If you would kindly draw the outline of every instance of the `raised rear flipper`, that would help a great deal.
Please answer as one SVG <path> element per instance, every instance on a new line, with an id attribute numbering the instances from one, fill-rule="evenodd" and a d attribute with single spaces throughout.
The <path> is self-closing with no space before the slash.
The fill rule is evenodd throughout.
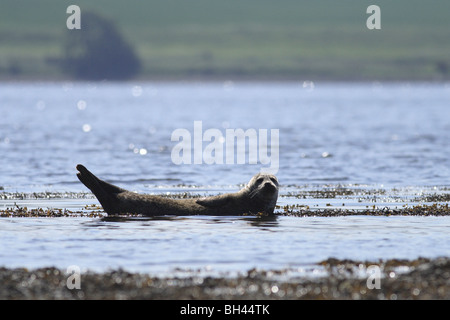
<path id="1" fill-rule="evenodd" d="M 76 167 L 79 172 L 77 175 L 78 179 L 88 188 L 90 189 L 97 198 L 106 212 L 111 214 L 115 213 L 119 213 L 117 194 L 127 191 L 123 189 L 103 181 L 98 178 L 82 165 L 78 164 Z"/>

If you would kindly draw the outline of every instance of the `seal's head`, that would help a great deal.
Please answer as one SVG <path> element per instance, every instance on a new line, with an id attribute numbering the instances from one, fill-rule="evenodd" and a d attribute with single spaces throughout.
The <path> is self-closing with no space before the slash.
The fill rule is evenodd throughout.
<path id="1" fill-rule="evenodd" d="M 278 196 L 278 180 L 274 175 L 266 173 L 258 173 L 251 179 L 246 188 L 247 188 L 249 197 L 254 201 L 261 204 L 262 207 L 261 210 L 267 213 L 272 214 L 276 204 Z"/>

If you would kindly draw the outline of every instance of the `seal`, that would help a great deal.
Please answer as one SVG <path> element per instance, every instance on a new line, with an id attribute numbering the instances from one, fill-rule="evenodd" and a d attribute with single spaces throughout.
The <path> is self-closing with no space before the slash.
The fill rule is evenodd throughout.
<path id="1" fill-rule="evenodd" d="M 204 215 L 233 216 L 237 215 L 254 214 L 273 215 L 278 196 L 278 180 L 274 175 L 262 173 L 259 173 L 252 177 L 248 184 L 238 192 L 196 199 L 170 199 L 154 195 L 140 194 L 123 189 L 99 179 L 81 164 L 80 164 L 75 167 L 79 171 L 77 174 L 78 179 L 88 188 L 92 191 L 102 206 L 106 213 L 113 215 L 116 214 L 141 214 L 147 216 L 176 215 L 180 216 L 185 215 Z"/>

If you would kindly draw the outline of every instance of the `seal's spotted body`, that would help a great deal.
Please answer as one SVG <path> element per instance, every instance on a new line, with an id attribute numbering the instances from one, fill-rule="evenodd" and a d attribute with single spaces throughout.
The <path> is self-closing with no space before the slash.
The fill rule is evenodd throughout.
<path id="1" fill-rule="evenodd" d="M 274 175 L 259 173 L 255 175 L 245 187 L 238 192 L 197 199 L 187 199 L 177 200 L 164 198 L 159 196 L 134 193 L 100 180 L 82 165 L 76 165 L 79 172 L 77 176 L 82 183 L 92 191 L 108 214 L 124 214 L 129 213 L 140 214 L 148 216 L 171 215 L 230 215 L 259 214 L 272 215 L 277 201 L 278 193 L 278 183 L 277 179 Z"/>

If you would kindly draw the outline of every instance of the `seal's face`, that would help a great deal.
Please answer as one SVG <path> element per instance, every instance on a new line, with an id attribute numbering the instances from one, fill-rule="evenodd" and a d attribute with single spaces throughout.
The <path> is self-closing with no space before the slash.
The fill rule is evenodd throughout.
<path id="1" fill-rule="evenodd" d="M 274 207 L 276 203 L 278 196 L 278 181 L 276 177 L 271 174 L 259 173 L 253 177 L 250 181 L 247 186 L 249 193 L 250 198 L 262 203 L 266 207 Z"/>

